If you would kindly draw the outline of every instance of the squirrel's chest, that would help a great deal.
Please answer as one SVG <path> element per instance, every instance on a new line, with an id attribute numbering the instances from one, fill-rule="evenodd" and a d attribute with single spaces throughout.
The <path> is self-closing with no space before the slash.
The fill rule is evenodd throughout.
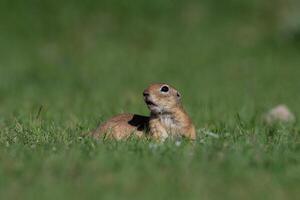
<path id="1" fill-rule="evenodd" d="M 166 129 L 170 131 L 172 130 L 176 130 L 180 128 L 180 125 L 177 120 L 173 117 L 168 115 L 165 115 L 160 117 L 160 122 Z"/>
<path id="2" fill-rule="evenodd" d="M 162 140 L 164 140 L 170 136 L 176 135 L 180 134 L 182 127 L 179 121 L 174 118 L 173 116 L 165 115 L 164 116 L 160 116 L 157 118 L 151 119 L 150 122 L 150 131 L 151 133 L 154 137 L 155 138 Z"/>

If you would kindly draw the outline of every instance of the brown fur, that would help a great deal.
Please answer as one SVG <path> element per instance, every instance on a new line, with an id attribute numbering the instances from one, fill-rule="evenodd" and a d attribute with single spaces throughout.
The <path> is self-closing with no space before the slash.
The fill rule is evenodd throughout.
<path id="1" fill-rule="evenodd" d="M 123 114 L 115 116 L 100 126 L 92 133 L 95 138 L 105 134 L 107 137 L 117 139 L 117 140 L 127 138 L 133 134 L 139 137 L 148 135 L 153 138 L 159 140 L 164 140 L 168 137 L 177 136 L 183 136 L 192 140 L 196 139 L 196 133 L 195 128 L 190 118 L 183 108 L 181 102 L 181 97 L 177 90 L 167 84 L 151 84 L 143 93 L 145 101 L 150 111 L 150 117 L 130 114 Z M 168 92 L 163 92 L 162 89 L 164 86 L 168 88 Z"/>

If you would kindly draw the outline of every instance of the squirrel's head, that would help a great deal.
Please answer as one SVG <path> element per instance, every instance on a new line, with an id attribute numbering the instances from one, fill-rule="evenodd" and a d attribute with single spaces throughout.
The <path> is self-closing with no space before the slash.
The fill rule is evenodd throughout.
<path id="1" fill-rule="evenodd" d="M 181 107 L 181 96 L 179 92 L 174 88 L 167 84 L 153 84 L 148 87 L 148 88 L 144 90 L 143 94 L 145 102 L 151 112 L 151 113 L 156 114 L 171 113 L 175 108 L 180 107 Z"/>

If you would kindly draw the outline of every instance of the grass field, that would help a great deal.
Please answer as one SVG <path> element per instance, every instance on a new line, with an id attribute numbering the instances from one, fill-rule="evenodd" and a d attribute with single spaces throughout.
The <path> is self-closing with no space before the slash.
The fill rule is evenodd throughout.
<path id="1" fill-rule="evenodd" d="M 0 5 L 0 199 L 221 199 L 298 199 L 300 194 L 300 123 L 267 127 L 260 120 L 264 112 L 280 103 L 286 103 L 298 118 L 300 112 L 300 43 L 298 30 L 286 28 L 281 16 L 282 0 L 271 2 L 264 0 L 243 1 L 191 0 L 142 0 L 134 2 L 118 0 L 58 1 L 15 1 L 1 0 Z M 175 86 L 182 93 L 184 105 L 198 128 L 198 137 L 194 145 L 185 140 L 179 145 L 171 141 L 161 145 L 148 141 L 131 140 L 122 142 L 94 140 L 83 135 L 111 116 L 123 112 L 149 114 L 141 96 L 144 87 L 153 82 L 166 82 Z"/>

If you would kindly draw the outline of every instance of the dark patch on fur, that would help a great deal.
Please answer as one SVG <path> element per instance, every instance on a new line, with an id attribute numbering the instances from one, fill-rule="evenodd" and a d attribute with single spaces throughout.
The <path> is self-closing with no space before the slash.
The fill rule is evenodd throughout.
<path id="1" fill-rule="evenodd" d="M 137 130 L 142 131 L 147 131 L 149 126 L 148 123 L 149 125 L 149 117 L 138 115 L 133 115 L 132 119 L 129 122 L 128 120 L 128 124 L 132 125 L 133 126 L 137 127 Z"/>

